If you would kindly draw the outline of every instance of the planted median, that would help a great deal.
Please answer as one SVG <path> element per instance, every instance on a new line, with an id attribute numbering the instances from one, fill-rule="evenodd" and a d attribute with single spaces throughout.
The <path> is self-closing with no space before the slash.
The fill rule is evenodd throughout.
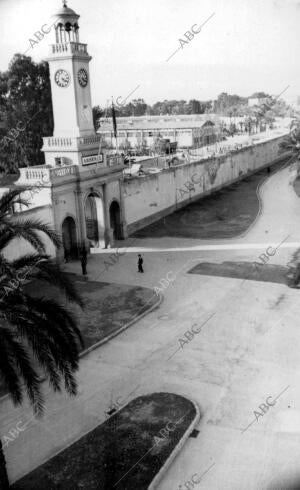
<path id="1" fill-rule="evenodd" d="M 62 489 L 67 490 L 75 489 L 104 490 L 121 489 L 125 490 L 140 489 L 147 489 L 164 465 L 171 460 L 176 447 L 183 439 L 189 435 L 198 416 L 194 403 L 181 396 L 168 393 L 156 393 L 146 396 L 141 396 L 133 400 L 123 408 L 72 445 L 10 487 L 14 490 L 39 490 L 43 488 L 50 490 Z"/>

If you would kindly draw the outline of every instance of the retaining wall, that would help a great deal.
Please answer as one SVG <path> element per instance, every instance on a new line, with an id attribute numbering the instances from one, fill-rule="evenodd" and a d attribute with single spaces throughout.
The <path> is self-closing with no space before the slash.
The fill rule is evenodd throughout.
<path id="1" fill-rule="evenodd" d="M 228 154 L 165 169 L 161 172 L 133 178 L 124 182 L 124 199 L 127 229 L 130 234 L 190 203 L 244 178 L 262 168 L 273 164 L 288 156 L 278 153 L 280 143 L 285 136 L 280 136 L 271 140 L 258 142 L 250 147 L 246 147 Z"/>

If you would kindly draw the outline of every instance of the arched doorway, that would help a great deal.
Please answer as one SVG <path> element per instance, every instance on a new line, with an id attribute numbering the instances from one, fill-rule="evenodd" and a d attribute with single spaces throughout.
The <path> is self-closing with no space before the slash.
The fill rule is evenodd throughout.
<path id="1" fill-rule="evenodd" d="M 62 226 L 62 236 L 63 244 L 65 259 L 68 260 L 68 258 L 78 258 L 78 250 L 77 237 L 75 220 L 69 216 L 64 219 Z"/>
<path id="2" fill-rule="evenodd" d="M 87 238 L 91 243 L 92 247 L 99 247 L 102 243 L 104 236 L 104 231 L 105 227 L 104 222 L 104 212 L 102 199 L 95 193 L 91 193 L 86 197 L 85 208 L 86 232 Z"/>
<path id="3" fill-rule="evenodd" d="M 113 236 L 115 240 L 119 240 L 123 238 L 121 226 L 121 219 L 120 208 L 119 203 L 115 200 L 111 203 L 109 211 L 110 217 L 110 227 L 113 231 Z"/>

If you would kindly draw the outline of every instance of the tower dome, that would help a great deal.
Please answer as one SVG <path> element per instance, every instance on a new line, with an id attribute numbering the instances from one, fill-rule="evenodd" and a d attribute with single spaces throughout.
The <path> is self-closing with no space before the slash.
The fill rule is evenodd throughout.
<path id="1" fill-rule="evenodd" d="M 79 42 L 79 29 L 78 20 L 80 16 L 72 9 L 67 6 L 66 0 L 64 0 L 63 5 L 53 16 L 55 28 L 56 43 Z"/>

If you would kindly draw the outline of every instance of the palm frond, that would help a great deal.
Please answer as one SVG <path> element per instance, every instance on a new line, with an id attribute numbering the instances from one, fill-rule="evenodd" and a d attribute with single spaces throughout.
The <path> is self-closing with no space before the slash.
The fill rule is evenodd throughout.
<path id="1" fill-rule="evenodd" d="M 74 372 L 78 370 L 79 364 L 79 359 L 80 345 L 83 346 L 83 341 L 80 330 L 78 329 L 75 318 L 64 306 L 57 304 L 57 301 L 41 298 L 34 298 L 27 296 L 23 305 L 12 300 L 12 296 L 6 303 L 4 309 L 7 320 L 16 330 L 21 339 L 28 341 L 35 356 L 42 361 L 42 365 L 50 379 L 52 386 L 59 390 L 60 388 L 55 378 L 57 372 L 63 377 L 66 389 L 70 395 L 76 394 L 77 386 L 74 376 Z M 45 352 L 38 352 L 42 345 Z M 54 365 L 57 371 L 53 371 L 52 366 Z"/>
<path id="2" fill-rule="evenodd" d="M 13 270 L 20 272 L 21 272 L 25 269 L 31 269 L 37 266 L 40 262 L 50 260 L 50 256 L 45 254 L 29 253 L 11 261 L 10 264 Z"/>
<path id="3" fill-rule="evenodd" d="M 18 189 L 12 189 L 5 193 L 0 197 L 0 218 L 2 222 L 3 217 L 11 213 L 12 207 L 14 204 L 18 204 L 23 205 L 28 207 L 29 201 L 28 203 L 28 199 L 22 198 L 21 195 L 24 190 Z"/>
<path id="4" fill-rule="evenodd" d="M 56 248 L 61 245 L 60 237 L 50 226 L 38 219 L 21 219 L 12 214 L 12 206 L 17 203 L 27 205 L 21 194 L 25 189 L 10 191 L 0 198 L 0 378 L 4 383 L 15 404 L 22 404 L 25 392 L 35 412 L 40 415 L 43 411 L 43 399 L 40 389 L 39 376 L 35 366 L 35 362 L 42 370 L 54 391 L 61 391 L 63 383 L 67 393 L 74 396 L 77 392 L 77 385 L 75 374 L 79 367 L 79 355 L 83 341 L 75 316 L 62 304 L 55 299 L 43 298 L 29 294 L 30 289 L 26 285 L 27 281 L 36 281 L 37 289 L 43 290 L 45 283 L 53 287 L 55 293 L 61 292 L 65 295 L 62 301 L 71 301 L 83 307 L 83 301 L 69 277 L 45 252 L 46 248 L 43 235 L 45 235 Z M 23 239 L 32 246 L 34 251 L 13 260 L 7 260 L 1 251 L 7 248 L 13 239 Z"/>
<path id="5" fill-rule="evenodd" d="M 26 229 L 21 225 L 17 225 L 13 227 L 11 226 L 2 231 L 0 226 L 0 250 L 2 250 L 9 245 L 11 241 L 17 238 L 22 238 L 30 244 L 33 248 L 39 252 L 44 253 L 45 251 L 45 245 L 43 241 L 39 235 L 35 231 L 30 229 Z"/>
<path id="6" fill-rule="evenodd" d="M 34 249 L 41 253 L 45 253 L 45 245 L 39 233 L 44 233 L 56 247 L 60 247 L 61 243 L 59 235 L 52 229 L 50 225 L 44 223 L 38 219 L 30 219 L 24 220 L 12 218 L 9 223 L 4 226 L 0 223 L 0 230 L 1 234 L 0 239 L 0 250 L 7 246 L 12 239 L 17 238 L 22 238 L 31 244 Z"/>
<path id="7" fill-rule="evenodd" d="M 40 391 L 39 378 L 38 374 L 32 366 L 29 355 L 24 347 L 16 338 L 15 334 L 5 327 L 0 327 L 0 359 L 0 372 L 2 377 L 10 390 L 13 394 L 13 401 L 16 403 L 22 403 L 23 399 L 23 391 L 20 378 L 23 380 L 29 400 L 34 407 L 35 412 L 41 414 L 44 408 L 43 399 Z M 7 367 L 4 368 L 2 363 L 5 358 L 10 366 L 10 376 L 7 376 Z M 14 363 L 13 368 L 12 363 Z"/>
<path id="8" fill-rule="evenodd" d="M 38 328 L 30 321 L 23 317 L 22 322 L 19 326 L 18 333 L 20 337 L 25 339 L 29 346 L 33 355 L 37 360 L 44 373 L 49 380 L 50 385 L 54 391 L 59 392 L 61 391 L 61 382 L 60 375 L 55 362 L 55 358 L 58 353 L 56 344 L 49 337 L 44 329 Z"/>

